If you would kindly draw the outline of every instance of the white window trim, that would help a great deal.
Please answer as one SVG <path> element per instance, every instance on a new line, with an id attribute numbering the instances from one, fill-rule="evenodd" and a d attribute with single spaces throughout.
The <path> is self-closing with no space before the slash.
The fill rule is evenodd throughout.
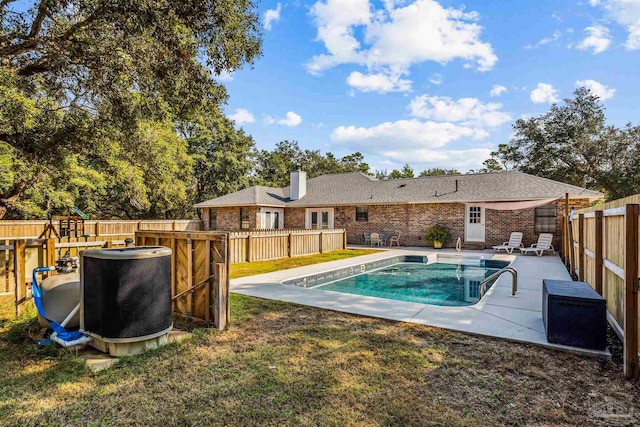
<path id="1" fill-rule="evenodd" d="M 268 229 L 265 227 L 266 221 L 266 213 L 273 213 L 278 212 L 278 229 L 284 229 L 284 208 L 261 208 L 260 212 L 261 228 Z"/>
<path id="2" fill-rule="evenodd" d="M 311 213 L 316 212 L 320 214 L 322 212 L 329 212 L 328 225 L 328 229 L 334 229 L 334 208 L 307 208 L 305 214 L 305 229 L 311 229 Z"/>

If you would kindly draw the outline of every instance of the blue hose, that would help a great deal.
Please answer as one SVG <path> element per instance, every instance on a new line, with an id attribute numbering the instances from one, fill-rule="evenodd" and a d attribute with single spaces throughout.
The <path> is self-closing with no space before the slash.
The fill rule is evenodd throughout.
<path id="1" fill-rule="evenodd" d="M 32 290 L 35 304 L 37 309 L 41 316 L 47 320 L 54 332 L 56 332 L 58 337 L 64 341 L 73 341 L 87 336 L 79 331 L 70 331 L 68 330 L 58 323 L 48 318 L 47 317 L 44 308 L 41 291 L 37 281 L 37 273 L 42 272 L 54 271 L 56 267 L 38 267 L 33 270 L 32 283 Z"/>

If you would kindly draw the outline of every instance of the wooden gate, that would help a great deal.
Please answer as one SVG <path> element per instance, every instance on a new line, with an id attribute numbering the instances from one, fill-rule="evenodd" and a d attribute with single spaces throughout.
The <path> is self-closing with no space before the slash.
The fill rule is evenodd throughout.
<path id="1" fill-rule="evenodd" d="M 186 316 L 211 321 L 217 329 L 222 330 L 226 329 L 229 319 L 229 253 L 228 234 L 224 233 L 183 231 L 179 232 L 147 231 L 137 231 L 135 241 L 137 246 L 164 246 L 172 249 L 172 302 L 174 311 Z"/>

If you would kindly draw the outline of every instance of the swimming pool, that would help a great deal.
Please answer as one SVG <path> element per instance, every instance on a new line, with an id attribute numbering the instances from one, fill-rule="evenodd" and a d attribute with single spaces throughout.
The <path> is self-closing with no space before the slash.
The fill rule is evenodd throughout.
<path id="1" fill-rule="evenodd" d="M 479 286 L 484 279 L 508 264 L 493 263 L 489 266 L 482 263 L 475 265 L 464 265 L 459 263 L 443 262 L 428 263 L 418 262 L 400 262 L 375 270 L 323 284 L 312 286 L 316 289 L 383 298 L 443 306 L 469 306 L 477 303 L 481 298 Z M 487 290 L 494 283 L 488 283 Z"/>

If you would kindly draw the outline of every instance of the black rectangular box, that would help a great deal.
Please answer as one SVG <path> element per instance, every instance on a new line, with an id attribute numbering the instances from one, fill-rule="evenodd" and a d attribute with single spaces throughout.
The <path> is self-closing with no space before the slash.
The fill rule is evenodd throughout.
<path id="1" fill-rule="evenodd" d="M 548 342 L 552 343 L 597 350 L 606 350 L 606 301 L 585 282 L 563 281 L 543 279 L 543 290 L 542 313 Z"/>

